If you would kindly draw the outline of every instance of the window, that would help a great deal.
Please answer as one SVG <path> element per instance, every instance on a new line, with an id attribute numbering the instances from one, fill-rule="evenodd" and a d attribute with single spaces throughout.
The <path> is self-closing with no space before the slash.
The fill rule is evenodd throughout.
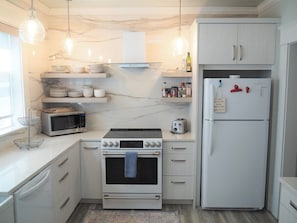
<path id="1" fill-rule="evenodd" d="M 8 132 L 12 130 L 17 128 L 19 125 L 16 119 L 24 115 L 24 97 L 23 82 L 22 73 L 21 56 L 20 43 L 18 38 L 10 34 L 0 31 L 0 135 Z"/>

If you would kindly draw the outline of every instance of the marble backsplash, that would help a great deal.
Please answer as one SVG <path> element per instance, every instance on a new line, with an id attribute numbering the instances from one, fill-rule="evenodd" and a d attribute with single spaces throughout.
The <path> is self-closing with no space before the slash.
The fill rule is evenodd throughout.
<path id="1" fill-rule="evenodd" d="M 82 104 L 71 104 L 76 108 L 87 112 L 87 124 L 89 130 L 94 130 L 107 129 L 113 127 L 156 127 L 166 129 L 170 129 L 171 121 L 177 118 L 186 118 L 190 122 L 191 104 L 166 103 L 161 100 L 161 90 L 164 81 L 167 82 L 167 86 L 179 86 L 181 82 L 191 82 L 191 78 L 168 78 L 162 77 L 162 72 L 169 70 L 173 70 L 177 68 L 181 69 L 182 60 L 186 55 L 182 57 L 177 57 L 172 55 L 172 40 L 178 34 L 177 29 L 176 18 L 161 20 L 141 19 L 136 21 L 132 20 L 123 20 L 119 21 L 107 20 L 102 21 L 97 17 L 87 18 L 73 17 L 71 25 L 71 35 L 74 41 L 74 46 L 73 51 L 70 56 L 64 50 L 63 45 L 66 34 L 66 26 L 61 21 L 61 17 L 54 17 L 49 21 L 48 40 L 47 38 L 49 55 L 48 66 L 49 71 L 52 65 L 71 65 L 87 66 L 88 64 L 101 63 L 105 63 L 105 72 L 111 76 L 105 79 L 44 79 L 42 83 L 45 95 L 48 95 L 48 90 L 50 86 L 60 85 L 73 89 L 81 90 L 83 85 L 91 85 L 95 88 L 103 88 L 111 99 L 108 103 Z M 151 62 L 149 68 L 121 68 L 117 63 L 123 62 L 123 33 L 135 30 L 145 32 L 146 61 Z M 190 23 L 182 27 L 183 36 L 190 42 Z M 46 104 L 47 107 L 63 106 L 68 104 Z"/>

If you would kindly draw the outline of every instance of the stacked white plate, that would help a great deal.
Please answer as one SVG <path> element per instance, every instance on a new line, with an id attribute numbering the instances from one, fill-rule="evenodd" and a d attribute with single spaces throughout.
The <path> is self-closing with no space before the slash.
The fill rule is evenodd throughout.
<path id="1" fill-rule="evenodd" d="M 69 97 L 77 98 L 78 97 L 82 97 L 83 96 L 83 92 L 82 91 L 78 91 L 72 90 L 73 91 L 69 91 L 68 94 Z"/>
<path id="2" fill-rule="evenodd" d="M 67 97 L 67 88 L 50 88 L 50 93 L 48 94 L 52 97 Z"/>

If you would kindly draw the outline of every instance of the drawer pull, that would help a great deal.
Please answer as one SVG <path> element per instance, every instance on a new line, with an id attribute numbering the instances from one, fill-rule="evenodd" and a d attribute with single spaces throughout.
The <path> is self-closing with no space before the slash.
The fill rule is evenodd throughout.
<path id="1" fill-rule="evenodd" d="M 297 206 L 291 199 L 290 201 L 290 205 L 297 211 Z"/>
<path id="2" fill-rule="evenodd" d="M 58 167 L 60 167 L 64 165 L 68 160 L 68 158 L 67 158 L 64 160 L 59 164 L 58 163 Z"/>
<path id="3" fill-rule="evenodd" d="M 70 199 L 69 196 L 65 201 L 60 207 L 60 211 L 61 210 L 66 206 Z"/>
<path id="4" fill-rule="evenodd" d="M 186 160 L 170 160 L 173 162 L 186 162 Z"/>
<path id="5" fill-rule="evenodd" d="M 97 150 L 99 148 L 97 147 L 83 147 L 84 149 L 89 150 Z"/>
<path id="6" fill-rule="evenodd" d="M 60 183 L 66 179 L 69 174 L 67 171 L 66 174 L 59 180 L 59 184 Z"/>
<path id="7" fill-rule="evenodd" d="M 171 147 L 172 150 L 186 150 L 186 147 Z"/>
<path id="8" fill-rule="evenodd" d="M 187 182 L 183 181 L 171 181 L 172 184 L 185 184 Z"/>

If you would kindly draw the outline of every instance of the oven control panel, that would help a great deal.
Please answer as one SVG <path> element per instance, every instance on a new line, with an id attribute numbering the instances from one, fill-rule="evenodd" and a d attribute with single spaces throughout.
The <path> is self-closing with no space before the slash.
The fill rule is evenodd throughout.
<path id="1" fill-rule="evenodd" d="M 105 138 L 107 139 L 102 139 L 101 145 L 102 149 L 162 149 L 162 139 L 149 139 L 141 140 L 129 139 L 121 140 L 117 139 L 113 139 Z"/>

